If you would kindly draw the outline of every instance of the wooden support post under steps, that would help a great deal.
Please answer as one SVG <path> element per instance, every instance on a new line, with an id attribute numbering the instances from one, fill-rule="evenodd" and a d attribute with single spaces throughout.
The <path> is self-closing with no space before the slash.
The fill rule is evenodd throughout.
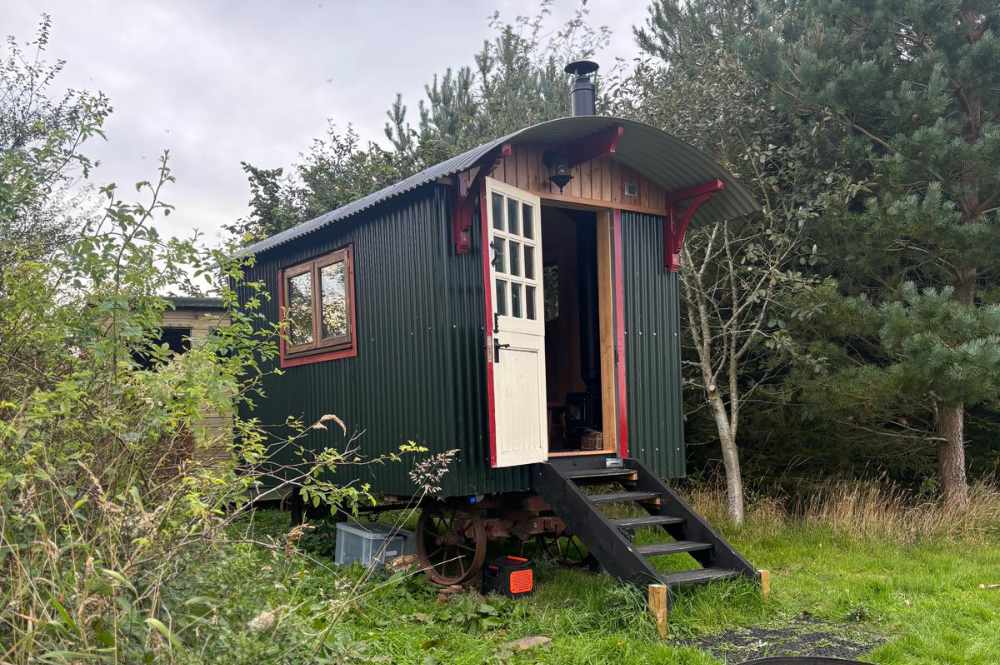
<path id="1" fill-rule="evenodd" d="M 668 634 L 668 592 L 666 584 L 652 584 L 648 586 L 648 608 L 655 621 L 659 635 L 663 639 L 667 638 Z"/>
<path id="2" fill-rule="evenodd" d="M 766 602 L 768 600 L 770 593 L 770 575 L 768 570 L 759 570 L 760 588 L 762 600 Z"/>

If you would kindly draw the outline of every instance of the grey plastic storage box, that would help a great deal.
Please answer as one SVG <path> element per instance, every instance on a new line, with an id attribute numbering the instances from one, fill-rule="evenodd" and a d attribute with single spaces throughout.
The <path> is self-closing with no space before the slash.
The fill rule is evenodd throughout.
<path id="1" fill-rule="evenodd" d="M 358 563 L 366 567 L 373 562 L 378 567 L 398 556 L 415 553 L 415 538 L 412 532 L 377 523 L 361 524 L 354 522 L 341 522 L 336 524 L 336 549 L 335 564 L 340 565 L 348 565 Z"/>

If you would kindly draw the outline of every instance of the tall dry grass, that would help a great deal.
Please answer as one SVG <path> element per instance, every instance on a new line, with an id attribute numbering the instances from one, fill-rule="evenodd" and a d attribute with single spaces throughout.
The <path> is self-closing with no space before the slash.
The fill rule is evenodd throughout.
<path id="1" fill-rule="evenodd" d="M 748 497 L 746 525 L 760 532 L 774 534 L 790 527 L 799 526 L 826 528 L 838 534 L 859 538 L 875 538 L 902 543 L 912 543 L 927 539 L 943 539 L 977 543 L 1000 538 L 1000 486 L 995 482 L 980 482 L 971 487 L 969 503 L 963 507 L 948 506 L 940 501 L 920 496 L 898 485 L 882 481 L 836 481 L 815 485 L 806 493 L 796 496 L 773 496 L 753 492 Z M 693 485 L 684 492 L 694 506 L 714 523 L 729 524 L 726 514 L 725 488 L 723 484 L 714 482 Z"/>

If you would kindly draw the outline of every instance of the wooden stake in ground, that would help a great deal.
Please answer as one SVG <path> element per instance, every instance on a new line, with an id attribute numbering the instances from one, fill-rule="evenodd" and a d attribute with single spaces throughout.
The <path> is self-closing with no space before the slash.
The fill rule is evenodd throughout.
<path id="1" fill-rule="evenodd" d="M 760 589 L 762 600 L 766 602 L 768 600 L 770 592 L 770 575 L 768 570 L 760 570 L 759 573 L 760 585 Z"/>
<path id="2" fill-rule="evenodd" d="M 662 584 L 652 584 L 648 586 L 648 608 L 655 621 L 659 635 L 664 639 L 668 637 L 668 595 L 667 586 Z"/>

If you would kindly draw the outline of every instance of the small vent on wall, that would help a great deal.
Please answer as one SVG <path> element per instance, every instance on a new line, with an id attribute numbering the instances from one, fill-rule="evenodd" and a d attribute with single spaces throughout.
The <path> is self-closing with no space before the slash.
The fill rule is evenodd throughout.
<path id="1" fill-rule="evenodd" d="M 637 181 L 626 181 L 623 183 L 624 195 L 626 197 L 634 198 L 639 196 L 639 187 Z"/>

